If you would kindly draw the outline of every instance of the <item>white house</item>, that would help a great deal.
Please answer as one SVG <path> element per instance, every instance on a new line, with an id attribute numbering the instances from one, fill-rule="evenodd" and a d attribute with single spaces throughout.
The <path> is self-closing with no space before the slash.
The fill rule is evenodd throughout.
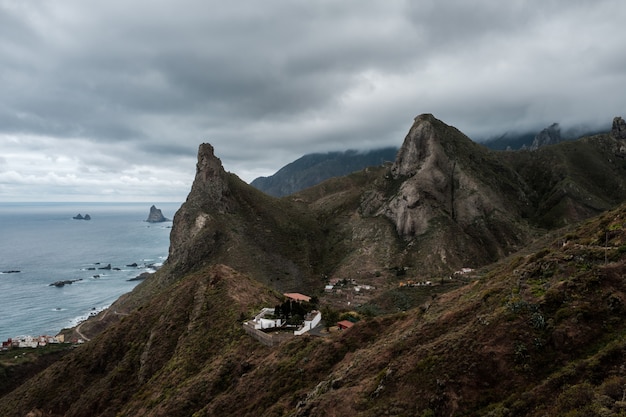
<path id="1" fill-rule="evenodd" d="M 263 308 L 260 313 L 256 315 L 254 319 L 251 322 L 254 326 L 255 329 L 264 329 L 276 327 L 280 327 L 282 324 L 282 320 L 279 318 L 265 318 L 266 315 L 274 315 L 274 308 Z"/>
<path id="2" fill-rule="evenodd" d="M 315 327 L 320 323 L 322 316 L 320 312 L 315 309 L 307 314 L 304 320 L 302 327 L 294 331 L 294 335 L 298 336 L 303 334 L 307 332 Z"/>
<path id="3" fill-rule="evenodd" d="M 33 338 L 32 336 L 23 336 L 18 338 L 18 347 L 21 348 L 37 348 L 38 346 L 38 340 Z"/>

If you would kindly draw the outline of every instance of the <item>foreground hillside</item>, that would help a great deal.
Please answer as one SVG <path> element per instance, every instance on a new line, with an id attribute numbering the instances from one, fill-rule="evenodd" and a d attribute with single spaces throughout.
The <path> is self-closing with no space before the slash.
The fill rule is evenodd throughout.
<path id="1" fill-rule="evenodd" d="M 626 293 L 626 221 L 624 157 L 626 152 L 623 142 L 606 134 L 527 153 L 496 153 L 472 142 L 459 131 L 427 114 L 416 119 L 394 163 L 333 179 L 284 199 L 271 198 L 224 171 L 210 144 L 200 146 L 195 180 L 188 198 L 174 218 L 168 264 L 110 307 L 117 314 L 104 314 L 85 323 L 80 330 L 93 338 L 0 398 L 1 416 L 302 416 L 457 415 L 528 416 L 561 415 L 625 415 Z M 262 307 L 280 304 L 284 291 L 298 291 L 318 296 L 324 312 L 349 312 L 361 320 L 349 330 L 298 337 L 270 349 L 245 334 L 241 325 Z M 366 298 L 344 298 L 347 292 L 327 294 L 321 290 L 329 278 L 376 285 Z M 399 286 L 408 280 L 432 280 L 436 284 L 428 287 Z M 471 275 L 449 279 L 462 265 L 476 268 Z"/>
<path id="2" fill-rule="evenodd" d="M 626 347 L 626 282 L 626 205 L 621 207 L 543 242 L 545 248 L 531 254 L 514 256 L 480 271 L 478 277 L 464 286 L 406 312 L 361 321 L 350 330 L 325 337 L 304 336 L 274 348 L 264 347 L 241 331 L 240 321 L 262 304 L 276 302 L 276 293 L 227 267 L 216 265 L 189 275 L 89 343 L 82 346 L 0 401 L 1 416 L 21 416 L 38 409 L 51 416 L 176 416 L 243 415 L 247 416 L 410 415 L 578 416 L 597 415 L 621 415 L 626 409 L 624 398 Z"/>

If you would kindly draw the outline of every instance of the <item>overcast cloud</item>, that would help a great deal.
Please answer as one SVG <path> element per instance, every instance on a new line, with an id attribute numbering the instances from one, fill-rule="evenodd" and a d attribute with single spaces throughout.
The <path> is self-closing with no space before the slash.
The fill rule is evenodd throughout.
<path id="1" fill-rule="evenodd" d="M 431 113 L 477 140 L 511 131 L 539 130 L 557 121 L 565 128 L 584 125 L 609 129 L 613 116 L 626 116 L 626 52 L 626 9 L 620 0 L 403 1 L 335 0 L 306 1 L 246 0 L 227 2 L 200 0 L 106 0 L 0 0 L 0 201 L 184 201 L 193 180 L 198 144 L 209 141 L 226 169 L 248 182 L 260 175 L 270 175 L 305 153 L 400 146 L 416 114 Z"/>

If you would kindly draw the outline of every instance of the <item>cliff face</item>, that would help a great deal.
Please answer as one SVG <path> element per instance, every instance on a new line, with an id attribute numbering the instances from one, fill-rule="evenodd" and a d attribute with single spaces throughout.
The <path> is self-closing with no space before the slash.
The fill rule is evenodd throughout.
<path id="1" fill-rule="evenodd" d="M 624 140 L 622 139 L 626 139 L 626 121 L 621 117 L 615 117 L 613 120 L 611 133 L 614 138 Z"/>
<path id="2" fill-rule="evenodd" d="M 167 221 L 167 220 L 160 209 L 156 208 L 153 204 L 150 208 L 150 210 L 149 215 L 146 221 L 146 222 L 153 223 L 163 222 Z"/>
<path id="3" fill-rule="evenodd" d="M 228 175 L 224 170 L 220 159 L 215 156 L 213 147 L 209 144 L 200 144 L 198 152 L 198 158 L 195 177 L 189 194 L 186 201 L 176 213 L 173 220 L 173 227 L 170 236 L 169 262 L 176 264 L 185 269 L 206 258 L 216 251 L 221 235 L 221 226 L 215 222 L 216 217 L 232 211 L 236 206 L 235 202 L 231 197 L 228 182 Z"/>
<path id="4" fill-rule="evenodd" d="M 215 156 L 213 148 L 210 144 L 202 144 L 199 148 L 195 179 L 187 199 L 175 215 L 170 240 L 170 249 L 167 264 L 173 278 L 207 264 L 224 263 L 250 275 L 255 279 L 284 291 L 304 291 L 311 287 L 318 272 L 320 246 L 324 244 L 314 215 L 286 201 L 282 201 L 268 196 L 246 184 L 233 174 L 225 172 L 219 158 Z"/>
<path id="5" fill-rule="evenodd" d="M 399 235 L 406 241 L 420 240 L 439 248 L 438 262 L 455 259 L 455 263 L 460 261 L 457 256 L 459 245 L 480 259 L 490 258 L 494 259 L 511 250 L 526 239 L 527 235 L 525 222 L 510 221 L 520 215 L 519 205 L 526 199 L 523 182 L 510 168 L 493 157 L 491 152 L 472 141 L 456 129 L 445 124 L 428 113 L 417 117 L 408 133 L 391 169 L 391 180 L 397 184 L 397 191 L 388 197 L 379 192 L 376 196 L 370 195 L 363 206 L 364 212 L 387 217 L 393 222 Z M 503 187 L 503 180 L 508 181 L 510 188 Z"/>
<path id="6" fill-rule="evenodd" d="M 560 127 L 558 123 L 553 123 L 553 124 L 539 132 L 535 137 L 530 147 L 530 151 L 535 151 L 541 147 L 556 144 L 562 141 L 560 130 Z"/>
<path id="7" fill-rule="evenodd" d="M 607 213 L 561 235 L 537 240 L 517 256 L 498 261 L 468 278 L 445 280 L 459 266 L 482 266 L 530 240 L 527 228 L 538 223 L 557 227 L 595 213 L 626 198 L 625 148 L 623 142 L 608 134 L 522 153 L 493 153 L 467 139 L 462 133 L 427 114 L 416 118 L 392 167 L 376 167 L 326 182 L 285 199 L 271 198 L 224 171 L 210 144 L 200 145 L 196 176 L 187 200 L 174 218 L 169 259 L 164 267 L 90 323 L 97 324 L 89 343 L 73 350 L 56 363 L 0 398 L 0 416 L 48 415 L 69 417 L 231 415 L 245 416 L 408 415 L 611 415 L 623 411 L 626 312 L 626 206 Z M 318 294 L 324 306 L 360 312 L 362 320 L 350 330 L 321 337 L 305 336 L 270 349 L 244 334 L 240 323 L 262 308 L 282 301 L 276 290 Z M 378 295 L 365 300 L 361 292 L 326 294 L 320 290 L 328 277 L 368 284 L 376 281 Z M 399 271 L 409 280 L 437 279 L 435 286 L 399 288 Z"/>

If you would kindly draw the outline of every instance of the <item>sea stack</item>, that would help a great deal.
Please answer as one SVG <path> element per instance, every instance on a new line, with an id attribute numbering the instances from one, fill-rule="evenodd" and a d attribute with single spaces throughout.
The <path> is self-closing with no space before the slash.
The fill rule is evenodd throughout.
<path id="1" fill-rule="evenodd" d="M 164 222 L 168 220 L 168 219 L 164 217 L 160 209 L 157 209 L 153 204 L 150 208 L 150 212 L 148 217 L 146 221 L 150 223 L 155 223 Z"/>

